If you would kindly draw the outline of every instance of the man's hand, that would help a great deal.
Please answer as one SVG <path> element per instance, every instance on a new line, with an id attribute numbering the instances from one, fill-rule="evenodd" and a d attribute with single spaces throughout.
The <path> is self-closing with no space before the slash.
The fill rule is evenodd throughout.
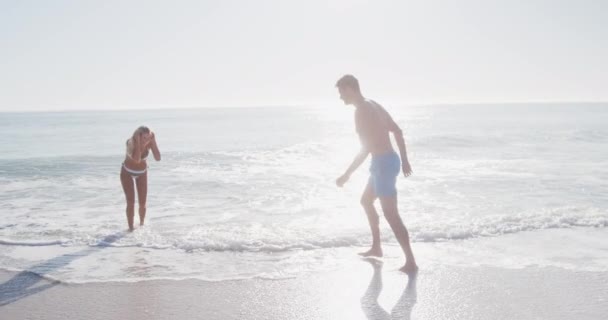
<path id="1" fill-rule="evenodd" d="M 412 173 L 411 165 L 410 165 L 409 161 L 405 160 L 402 165 L 402 170 L 405 178 L 411 175 Z"/>
<path id="2" fill-rule="evenodd" d="M 349 177 L 348 175 L 343 175 L 336 179 L 336 185 L 339 187 L 341 187 L 348 181 Z"/>

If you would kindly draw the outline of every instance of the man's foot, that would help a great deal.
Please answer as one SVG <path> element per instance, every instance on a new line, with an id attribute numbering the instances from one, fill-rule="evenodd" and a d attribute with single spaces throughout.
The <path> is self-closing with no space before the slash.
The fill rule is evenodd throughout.
<path id="1" fill-rule="evenodd" d="M 413 275 L 417 273 L 418 269 L 418 266 L 415 264 L 410 264 L 406 263 L 403 267 L 399 269 L 400 271 L 405 273 L 409 275 Z"/>
<path id="2" fill-rule="evenodd" d="M 360 256 L 365 257 L 382 257 L 383 255 L 382 249 L 380 248 L 371 248 L 370 250 L 363 252 L 359 253 Z"/>
<path id="3" fill-rule="evenodd" d="M 134 227 L 133 226 L 129 226 L 128 232 L 129 230 L 129 232 L 133 232 L 134 231 Z"/>

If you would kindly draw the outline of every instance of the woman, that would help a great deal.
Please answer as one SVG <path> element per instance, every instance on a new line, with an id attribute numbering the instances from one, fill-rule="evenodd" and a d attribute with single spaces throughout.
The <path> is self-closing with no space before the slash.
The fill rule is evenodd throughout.
<path id="1" fill-rule="evenodd" d="M 135 189 L 137 189 L 139 204 L 139 209 L 140 225 L 143 225 L 146 213 L 147 183 L 147 167 L 146 158 L 151 150 L 156 161 L 160 161 L 161 157 L 155 138 L 154 134 L 148 127 L 142 126 L 136 130 L 131 138 L 126 141 L 126 156 L 122 166 L 120 176 L 127 203 L 126 211 L 128 224 L 130 232 L 134 230 L 134 215 Z"/>

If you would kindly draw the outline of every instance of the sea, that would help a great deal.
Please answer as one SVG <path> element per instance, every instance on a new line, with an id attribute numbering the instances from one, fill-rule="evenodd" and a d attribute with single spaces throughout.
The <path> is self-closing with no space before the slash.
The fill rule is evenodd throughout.
<path id="1" fill-rule="evenodd" d="M 337 103 L 324 106 L 294 107 L 287 106 L 110 111 L 20 112 L 0 113 L 0 269 L 31 272 L 66 283 L 131 282 L 158 279 L 198 279 L 210 281 L 259 278 L 280 279 L 329 270 L 338 270 L 371 244 L 371 234 L 359 199 L 368 179 L 369 158 L 342 189 L 334 184 L 361 148 L 354 127 L 354 108 Z M 553 266 L 577 270 L 608 271 L 608 103 L 515 103 L 446 105 L 384 106 L 403 130 L 414 175 L 397 179 L 399 211 L 408 229 L 420 268 L 443 263 L 459 265 L 484 264 L 516 269 L 531 265 Z M 149 157 L 147 213 L 146 225 L 128 233 L 124 197 L 119 177 L 126 141 L 139 125 L 145 125 L 155 132 L 162 159 L 158 162 Z M 381 218 L 381 235 L 388 263 L 398 268 L 405 260 L 387 222 Z"/>

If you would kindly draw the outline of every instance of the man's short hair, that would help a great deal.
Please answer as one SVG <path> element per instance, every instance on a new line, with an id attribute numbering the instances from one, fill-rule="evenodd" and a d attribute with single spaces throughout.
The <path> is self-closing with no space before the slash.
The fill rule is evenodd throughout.
<path id="1" fill-rule="evenodd" d="M 349 87 L 353 89 L 357 92 L 360 93 L 360 88 L 358 80 L 352 75 L 348 74 L 343 76 L 336 82 L 336 87 L 340 88 Z"/>

